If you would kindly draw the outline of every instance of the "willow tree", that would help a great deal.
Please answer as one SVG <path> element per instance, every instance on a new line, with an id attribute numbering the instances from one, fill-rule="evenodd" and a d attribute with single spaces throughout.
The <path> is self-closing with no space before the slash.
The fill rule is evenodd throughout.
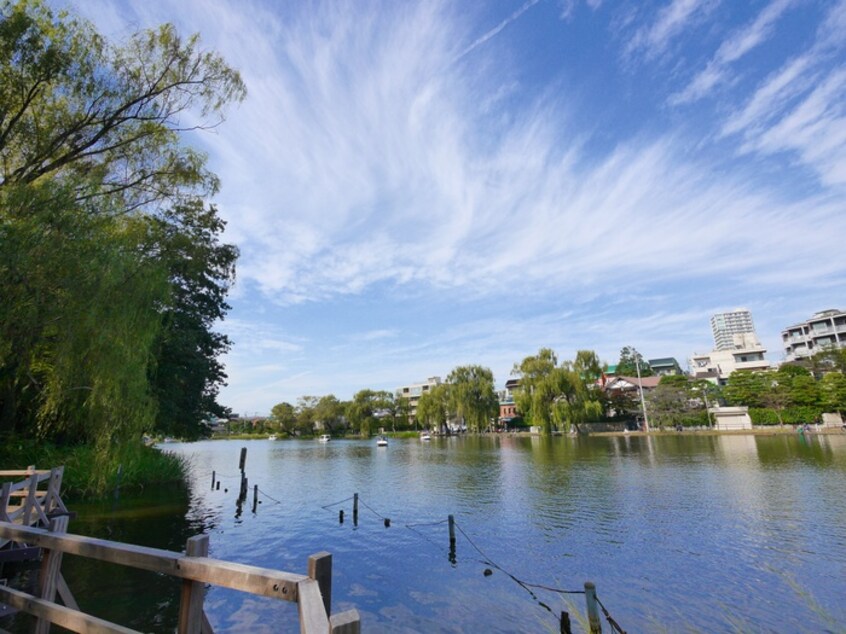
<path id="1" fill-rule="evenodd" d="M 498 401 L 494 387 L 494 377 L 490 369 L 477 365 L 455 367 L 447 377 L 446 382 L 449 386 L 449 403 L 456 416 L 461 419 L 470 431 L 478 432 L 487 426 L 491 419 L 498 414 Z"/>
<path id="2" fill-rule="evenodd" d="M 433 386 L 422 394 L 418 401 L 416 411 L 416 419 L 427 428 L 436 428 L 440 431 L 442 427 L 447 421 L 449 414 L 449 386 L 444 383 Z"/>
<path id="3" fill-rule="evenodd" d="M 239 76 L 216 54 L 202 50 L 197 35 L 183 40 L 170 25 L 137 33 L 118 47 L 99 35 L 90 23 L 64 13 L 55 13 L 41 0 L 0 1 L 0 244 L 0 430 L 95 442 L 104 450 L 152 425 L 158 404 L 149 382 L 159 336 L 168 308 L 175 305 L 177 279 L 153 222 L 168 212 L 178 215 L 218 189 L 217 178 L 205 168 L 205 156 L 183 143 L 184 132 L 219 124 L 226 104 L 246 94 Z"/>
<path id="4" fill-rule="evenodd" d="M 553 375 L 557 366 L 557 355 L 550 348 L 541 348 L 538 354 L 524 358 L 519 364 L 515 364 L 512 374 L 517 375 L 520 381 L 519 386 L 515 392 L 515 402 L 519 411 L 527 422 L 532 426 L 540 427 L 546 435 L 552 433 L 552 405 L 557 394 L 554 385 Z"/>
<path id="5" fill-rule="evenodd" d="M 573 362 L 566 361 L 557 366 L 557 356 L 551 349 L 543 348 L 536 355 L 525 358 L 519 365 L 515 365 L 513 373 L 520 376 L 520 385 L 514 398 L 518 408 L 531 425 L 540 426 L 544 434 L 551 434 L 553 426 L 569 431 L 571 424 L 581 431 L 579 426 L 583 423 L 600 417 L 603 410 L 599 394 L 595 387 L 596 379 L 601 375 L 602 367 L 595 353 L 591 351 L 579 351 Z"/>

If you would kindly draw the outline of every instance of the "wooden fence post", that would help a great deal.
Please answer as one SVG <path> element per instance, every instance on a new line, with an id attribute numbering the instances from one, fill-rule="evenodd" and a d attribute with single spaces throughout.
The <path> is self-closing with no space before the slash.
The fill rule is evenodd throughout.
<path id="1" fill-rule="evenodd" d="M 357 610 L 351 609 L 337 614 L 330 617 L 330 634 L 360 634 L 360 616 Z"/>
<path id="2" fill-rule="evenodd" d="M 35 474 L 35 467 L 32 465 L 27 468 L 27 476 L 29 479 L 29 486 L 28 493 L 24 502 L 23 525 L 28 526 L 30 525 L 30 518 L 35 506 L 37 505 L 37 491 L 38 483 L 37 474 Z M 37 521 L 37 510 L 36 512 L 36 523 Z"/>
<path id="3" fill-rule="evenodd" d="M 312 555 L 308 559 L 308 577 L 317 581 L 321 594 L 327 618 L 331 615 L 332 562 L 332 555 L 327 552 L 320 552 Z"/>
<path id="4" fill-rule="evenodd" d="M 182 584 L 178 629 L 178 634 L 201 634 L 204 620 L 203 609 L 204 594 L 205 588 L 202 582 L 184 580 Z M 186 546 L 186 555 L 190 557 L 207 557 L 209 548 L 209 535 L 198 535 L 188 539 Z"/>
<path id="5" fill-rule="evenodd" d="M 594 583 L 590 582 L 584 583 L 588 620 L 591 634 L 601 634 L 602 630 L 601 623 L 596 595 L 596 588 Z"/>
<path id="6" fill-rule="evenodd" d="M 39 597 L 43 600 L 54 603 L 61 572 L 62 550 L 44 550 L 39 579 Z M 63 533 L 67 532 L 68 516 L 61 516 L 50 521 L 49 531 Z M 40 617 L 36 622 L 34 634 L 48 634 L 50 629 L 51 621 Z"/>

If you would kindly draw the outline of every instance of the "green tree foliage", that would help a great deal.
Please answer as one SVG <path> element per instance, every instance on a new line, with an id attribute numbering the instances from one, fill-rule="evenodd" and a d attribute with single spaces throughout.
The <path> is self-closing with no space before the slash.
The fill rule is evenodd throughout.
<path id="1" fill-rule="evenodd" d="M 552 375 L 557 366 L 557 355 L 550 348 L 541 348 L 537 355 L 526 357 L 519 364 L 515 364 L 512 374 L 519 376 L 520 384 L 515 391 L 515 405 L 529 425 L 541 427 L 545 433 L 552 433 L 552 404 L 556 395 L 554 388 Z"/>
<path id="2" fill-rule="evenodd" d="M 569 431 L 571 423 L 577 428 L 586 421 L 598 419 L 602 414 L 601 396 L 596 386 L 596 380 L 601 376 L 602 368 L 595 354 L 591 351 L 579 351 L 574 361 L 557 365 L 557 356 L 551 349 L 542 348 L 537 355 L 526 357 L 520 364 L 515 365 L 513 373 L 520 376 L 520 386 L 515 392 L 515 404 L 530 425 L 541 427 L 545 434 L 550 434 L 554 424 Z"/>
<path id="3" fill-rule="evenodd" d="M 603 411 L 598 392 L 594 388 L 595 382 L 588 377 L 587 381 L 584 373 L 571 368 L 570 364 L 566 363 L 553 371 L 550 377 L 551 384 L 555 395 L 552 406 L 552 420 L 566 432 L 570 431 L 571 425 L 581 432 L 580 425 L 590 420 L 596 420 L 602 415 Z"/>
<path id="4" fill-rule="evenodd" d="M 653 376 L 654 372 L 638 351 L 631 347 L 627 346 L 621 349 L 620 356 L 616 369 L 617 376 L 637 376 L 638 366 L 641 377 Z"/>
<path id="5" fill-rule="evenodd" d="M 476 365 L 455 367 L 447 377 L 446 382 L 449 386 L 449 401 L 452 409 L 458 418 L 462 419 L 469 431 L 479 432 L 487 428 L 491 419 L 498 414 L 499 405 L 495 390 L 493 373 L 487 368 Z"/>
<path id="6" fill-rule="evenodd" d="M 282 402 L 273 406 L 271 413 L 271 418 L 275 426 L 289 434 L 295 433 L 297 419 L 295 407 L 291 404 L 286 402 Z"/>
<path id="7" fill-rule="evenodd" d="M 155 362 L 151 367 L 151 385 L 158 407 L 156 429 L 166 435 L 195 439 L 206 431 L 202 423 L 209 415 L 224 416 L 229 412 L 217 403 L 218 392 L 226 377 L 218 357 L 229 349 L 230 342 L 227 336 L 212 331 L 214 323 L 223 318 L 228 308 L 225 297 L 234 278 L 237 249 L 231 245 L 220 243 L 218 238 L 224 227 L 214 208 L 205 206 L 198 199 L 152 218 L 154 239 L 148 247 L 150 259 L 160 258 L 169 269 L 170 297 L 161 311 L 163 323 L 153 350 Z"/>
<path id="8" fill-rule="evenodd" d="M 214 357 L 229 344 L 207 328 L 226 308 L 222 298 L 231 279 L 235 251 L 216 242 L 222 226 L 212 210 L 198 201 L 218 188 L 216 177 L 206 170 L 204 156 L 181 142 L 186 120 L 192 129 L 218 124 L 225 104 L 244 97 L 242 80 L 217 55 L 201 50 L 198 36 L 182 40 L 169 25 L 134 35 L 121 47 L 104 40 L 87 22 L 52 10 L 38 0 L 0 1 L 0 245 L 0 430 L 65 440 L 97 442 L 103 457 L 115 442 L 134 437 L 152 426 L 159 409 L 168 428 L 194 428 L 201 415 L 214 410 L 215 389 L 224 376 Z M 188 367 L 184 389 L 195 401 L 177 397 L 165 382 Z"/>
<path id="9" fill-rule="evenodd" d="M 321 398 L 314 396 L 302 396 L 297 399 L 295 431 L 300 434 L 307 435 L 313 435 L 315 430 L 315 424 L 317 420 L 316 408 Z"/>
<path id="10" fill-rule="evenodd" d="M 393 431 L 409 429 L 410 423 L 410 404 L 408 399 L 395 395 L 390 404 L 389 411 L 390 418 Z"/>
<path id="11" fill-rule="evenodd" d="M 314 415 L 315 421 L 323 425 L 324 429 L 329 432 L 336 431 L 342 428 L 344 421 L 344 408 L 341 402 L 333 395 L 327 395 L 321 397 L 314 406 Z"/>
<path id="12" fill-rule="evenodd" d="M 723 392 L 728 404 L 734 406 L 765 407 L 763 403 L 763 394 L 772 387 L 772 379 L 768 373 L 758 372 L 735 371 L 729 377 Z"/>
<path id="13" fill-rule="evenodd" d="M 820 380 L 819 384 L 820 402 L 824 411 L 829 412 L 838 412 L 842 414 L 846 409 L 846 377 L 840 372 L 829 372 Z"/>
<path id="14" fill-rule="evenodd" d="M 682 385 L 677 381 L 661 381 L 657 387 L 646 394 L 645 398 L 651 423 L 660 427 L 673 425 L 680 421 L 691 409 L 690 395 L 686 385 Z"/>
<path id="15" fill-rule="evenodd" d="M 352 426 L 357 429 L 362 436 L 369 437 L 371 430 L 379 426 L 377 414 L 390 409 L 393 401 L 393 395 L 387 391 L 376 391 L 364 388 L 355 394 L 352 402 L 348 404 L 346 415 Z"/>
<path id="16" fill-rule="evenodd" d="M 442 426 L 446 423 L 449 416 L 449 385 L 444 383 L 434 386 L 420 396 L 417 406 L 416 416 L 418 421 L 427 428 L 436 428 L 440 430 Z"/>

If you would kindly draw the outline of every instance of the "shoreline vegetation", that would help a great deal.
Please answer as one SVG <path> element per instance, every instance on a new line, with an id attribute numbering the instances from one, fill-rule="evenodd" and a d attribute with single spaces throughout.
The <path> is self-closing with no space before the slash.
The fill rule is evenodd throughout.
<path id="1" fill-rule="evenodd" d="M 73 501 L 98 501 L 112 496 L 118 488 L 122 494 L 142 491 L 147 487 L 162 485 L 186 487 L 190 464 L 188 459 L 141 443 L 116 445 L 104 461 L 95 446 L 83 444 L 63 446 L 24 438 L 4 437 L 0 446 L 0 465 L 7 469 L 23 469 L 30 465 L 42 468 L 65 467 L 62 483 L 62 499 Z"/>
<path id="2" fill-rule="evenodd" d="M 39 468 L 49 468 L 64 465 L 63 494 L 72 501 L 95 502 L 110 498 L 118 487 L 122 494 L 141 493 L 145 488 L 160 485 L 187 487 L 190 461 L 184 457 L 155 446 L 124 444 L 116 447 L 105 462 L 99 460 L 96 448 L 88 445 L 61 446 L 53 444 L 36 442 L 31 439 L 6 437 L 0 447 L 0 464 L 7 468 L 22 469 L 34 464 Z M 771 425 L 745 430 L 720 430 L 709 428 L 684 428 L 681 432 L 671 428 L 642 431 L 598 431 L 583 435 L 602 437 L 744 436 L 797 435 L 797 427 L 790 425 L 779 426 Z M 204 440 L 219 440 L 246 441 L 269 440 L 270 434 L 264 433 L 216 435 Z M 544 437 L 545 435 L 523 429 L 507 432 L 463 433 L 456 436 L 495 436 Z M 812 426 L 809 435 L 841 435 L 845 433 L 841 428 Z M 385 436 L 395 439 L 418 438 L 418 431 L 385 431 Z M 318 436 L 280 436 L 277 441 L 291 441 L 314 442 Z M 335 436 L 332 440 L 363 440 L 362 436 L 350 434 L 343 436 Z M 552 437 L 578 437 L 581 435 L 555 432 Z"/>

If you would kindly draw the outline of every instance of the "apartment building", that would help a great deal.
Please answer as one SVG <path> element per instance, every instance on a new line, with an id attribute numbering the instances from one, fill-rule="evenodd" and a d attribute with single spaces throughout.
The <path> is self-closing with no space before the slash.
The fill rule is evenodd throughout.
<path id="1" fill-rule="evenodd" d="M 765 356 L 767 351 L 758 340 L 750 312 L 744 309 L 718 314 L 711 317 L 711 324 L 716 348 L 707 354 L 693 354 L 688 361 L 690 375 L 694 378 L 706 379 L 716 383 L 724 384 L 733 372 L 739 370 L 766 370 L 771 367 Z"/>
<path id="2" fill-rule="evenodd" d="M 427 378 L 425 381 L 404 386 L 396 389 L 395 394 L 396 398 L 404 398 L 408 400 L 409 404 L 409 421 L 413 421 L 416 417 L 418 403 L 421 396 L 425 393 L 429 391 L 434 387 L 441 384 L 441 378 L 437 376 Z"/>
<path id="3" fill-rule="evenodd" d="M 836 309 L 829 309 L 816 313 L 806 321 L 789 327 L 781 332 L 786 362 L 809 357 L 818 352 L 828 349 L 846 348 L 846 312 Z"/>
<path id="4" fill-rule="evenodd" d="M 757 338 L 750 310 L 740 308 L 733 311 L 713 315 L 710 320 L 715 343 L 715 350 L 736 350 L 739 340 L 743 346 L 742 342 L 749 339 L 750 335 L 757 342 Z"/>

